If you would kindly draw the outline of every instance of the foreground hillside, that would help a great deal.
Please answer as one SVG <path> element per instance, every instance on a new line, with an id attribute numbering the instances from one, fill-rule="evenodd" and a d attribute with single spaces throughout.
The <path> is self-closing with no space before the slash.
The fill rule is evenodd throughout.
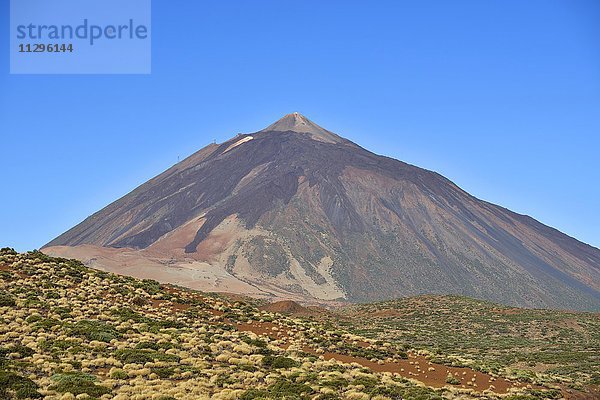
<path id="1" fill-rule="evenodd" d="M 394 343 L 428 351 L 434 360 L 448 364 L 469 366 L 478 370 L 497 373 L 540 384 L 551 382 L 560 382 L 588 391 L 590 396 L 600 396 L 600 313 L 590 313 L 524 309 L 514 308 L 458 296 L 421 296 L 386 302 L 358 305 L 340 309 L 342 327 L 370 338 L 383 339 Z"/>
<path id="2" fill-rule="evenodd" d="M 560 391 L 537 387 L 528 389 L 525 383 L 468 369 L 436 364 L 422 356 L 405 353 L 406 348 L 393 342 L 368 339 L 312 322 L 259 310 L 250 304 L 172 287 L 161 286 L 156 282 L 125 277 L 86 268 L 77 261 L 53 258 L 38 252 L 20 254 L 4 248 L 0 254 L 0 398 L 90 399 L 239 399 L 278 398 L 301 399 L 396 399 L 489 398 L 532 399 L 560 397 Z"/>

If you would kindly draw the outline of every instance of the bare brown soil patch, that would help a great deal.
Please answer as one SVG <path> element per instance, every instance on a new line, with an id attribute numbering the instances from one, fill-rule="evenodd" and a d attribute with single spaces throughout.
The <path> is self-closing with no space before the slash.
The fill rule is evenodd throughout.
<path id="1" fill-rule="evenodd" d="M 191 306 L 192 305 L 173 302 L 171 302 L 170 306 L 172 310 L 177 311 L 183 311 L 188 310 Z M 167 302 L 167 300 L 163 300 L 151 299 L 152 306 L 157 308 L 161 306 L 161 304 L 163 304 Z"/>
<path id="2" fill-rule="evenodd" d="M 558 321 L 558 325 L 565 328 L 572 329 L 578 332 L 585 332 L 585 329 L 574 319 L 565 319 L 559 322 Z"/>
<path id="3" fill-rule="evenodd" d="M 309 315 L 314 315 L 318 311 L 309 309 L 301 305 L 294 301 L 288 300 L 283 301 L 279 301 L 265 305 L 266 306 L 259 307 L 260 310 L 285 314 L 298 315 L 304 316 Z"/>
<path id="4" fill-rule="evenodd" d="M 489 375 L 467 368 L 450 367 L 440 364 L 432 363 L 422 356 L 416 356 L 409 353 L 409 359 L 391 363 L 387 362 L 379 363 L 363 358 L 333 353 L 322 354 L 326 360 L 335 359 L 342 362 L 349 363 L 355 362 L 376 372 L 388 372 L 397 373 L 406 378 L 410 378 L 418 380 L 431 387 L 440 388 L 446 386 L 451 386 L 471 389 L 481 392 L 487 390 L 502 394 L 507 392 L 512 387 L 522 387 L 523 384 L 516 382 L 512 382 L 502 378 L 495 378 Z M 446 383 L 446 378 L 451 373 L 456 379 L 460 380 L 460 384 L 452 385 Z"/>
<path id="5" fill-rule="evenodd" d="M 377 372 L 386 372 L 397 373 L 403 377 L 418 380 L 431 387 L 438 388 L 449 386 L 470 389 L 480 392 L 488 390 L 501 394 L 506 393 L 513 387 L 524 387 L 522 383 L 509 381 L 503 378 L 495 378 L 487 374 L 467 368 L 451 367 L 440 364 L 432 363 L 422 356 L 410 354 L 408 359 L 395 362 L 376 362 L 363 358 L 329 352 L 320 354 L 310 347 L 303 347 L 304 351 L 310 354 L 321 356 L 326 360 L 334 359 L 344 363 L 356 363 Z M 264 335 L 274 339 L 287 340 L 287 333 L 279 326 L 271 322 L 241 323 L 235 325 L 239 331 L 249 331 L 259 335 Z M 461 383 L 453 386 L 445 382 L 450 373 Z M 281 348 L 287 348 L 290 344 L 283 344 Z M 364 341 L 363 346 L 369 344 Z"/>
<path id="6" fill-rule="evenodd" d="M 212 309 L 212 308 L 210 309 L 206 309 L 204 310 L 215 316 L 223 316 L 224 314 L 224 312 L 220 310 Z"/>
<path id="7" fill-rule="evenodd" d="M 171 305 L 171 310 L 176 311 L 184 311 L 190 309 L 192 306 L 189 304 L 181 303 L 170 301 Z M 162 289 L 171 294 L 177 295 L 181 293 L 181 289 L 176 288 L 171 286 L 162 286 Z M 214 316 L 223 316 L 224 312 L 220 310 L 209 308 L 203 310 Z M 169 300 L 163 300 L 151 299 L 152 305 L 154 307 L 161 307 L 159 306 Z M 192 297 L 198 300 L 203 300 L 203 297 L 192 293 Z M 186 294 L 190 294 L 190 292 L 186 292 Z"/>
<path id="8" fill-rule="evenodd" d="M 600 399 L 600 386 L 596 385 L 591 385 L 587 387 L 586 386 L 585 391 L 580 391 L 566 387 L 566 386 L 561 387 L 561 391 L 563 396 L 565 400 L 595 400 Z"/>
<path id="9" fill-rule="evenodd" d="M 269 322 L 255 322 L 251 323 L 239 323 L 235 324 L 236 328 L 240 331 L 252 332 L 258 335 L 264 335 L 276 340 L 279 339 L 287 339 L 288 337 L 287 332 L 280 326 L 276 324 Z"/>

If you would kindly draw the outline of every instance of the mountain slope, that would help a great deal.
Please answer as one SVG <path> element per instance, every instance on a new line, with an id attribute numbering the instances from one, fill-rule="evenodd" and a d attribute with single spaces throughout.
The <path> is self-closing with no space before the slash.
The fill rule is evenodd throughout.
<path id="1" fill-rule="evenodd" d="M 424 293 L 456 293 L 520 306 L 600 309 L 600 251 L 529 218 L 473 197 L 440 175 L 390 158 L 378 156 L 294 113 L 258 133 L 237 136 L 220 145 L 212 144 L 129 193 L 49 243 L 47 252 L 92 260 L 96 266 L 116 270 L 130 266 L 134 259 L 153 259 L 167 271 L 169 265 L 189 267 L 188 276 L 175 283 L 196 284 L 203 279 L 196 273 L 199 267 L 217 289 L 219 280 L 236 280 L 260 293 L 304 299 L 370 301 Z M 109 258 L 105 255 L 106 248 L 120 249 Z"/>

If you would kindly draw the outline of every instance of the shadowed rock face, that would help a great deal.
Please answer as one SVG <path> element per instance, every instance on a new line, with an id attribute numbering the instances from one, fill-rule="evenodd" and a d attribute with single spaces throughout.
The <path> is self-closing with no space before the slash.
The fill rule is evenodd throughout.
<path id="1" fill-rule="evenodd" d="M 440 175 L 393 159 L 376 155 L 294 113 L 254 134 L 238 136 L 222 144 L 208 146 L 98 212 L 51 242 L 46 246 L 76 246 L 86 244 L 117 248 L 181 250 L 178 257 L 206 258 L 205 249 L 218 247 L 209 260 L 224 266 L 229 273 L 257 287 L 270 288 L 322 299 L 345 298 L 354 301 L 370 301 L 424 293 L 455 293 L 523 306 L 600 310 L 600 251 L 527 217 L 474 198 Z M 229 225 L 234 216 L 237 225 Z M 227 226 L 227 235 L 219 234 Z"/>

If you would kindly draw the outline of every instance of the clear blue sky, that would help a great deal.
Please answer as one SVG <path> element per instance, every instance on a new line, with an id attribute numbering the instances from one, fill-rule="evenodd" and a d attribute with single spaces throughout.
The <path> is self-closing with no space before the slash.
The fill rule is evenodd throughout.
<path id="1" fill-rule="evenodd" d="M 8 1 L 2 1 L 2 50 L 0 54 L 0 117 L 2 190 L 0 198 L 0 245 L 23 250 L 37 248 L 96 211 L 214 139 L 221 142 L 239 132 L 251 132 L 264 127 L 288 112 L 299 111 L 321 125 L 373 151 L 440 172 L 474 195 L 528 215 L 600 248 L 600 2 L 596 0 L 462 1 L 209 1 L 153 0 L 152 74 L 147 76 L 21 76 L 8 74 Z"/>

